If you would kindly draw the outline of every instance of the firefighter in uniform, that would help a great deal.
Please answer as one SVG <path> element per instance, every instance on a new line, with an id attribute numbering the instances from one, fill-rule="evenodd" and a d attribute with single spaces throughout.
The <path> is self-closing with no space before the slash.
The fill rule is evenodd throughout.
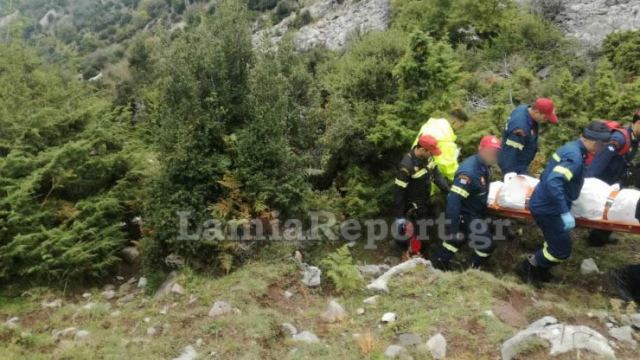
<path id="1" fill-rule="evenodd" d="M 603 121 L 593 121 L 584 130 L 580 139 L 568 143 L 559 148 L 548 162 L 530 199 L 530 211 L 537 224 L 541 228 L 545 240 L 543 248 L 519 264 L 516 269 L 517 275 L 525 282 L 538 286 L 551 279 L 550 268 L 570 258 L 572 248 L 570 232 L 575 226 L 575 219 L 570 211 L 572 202 L 578 198 L 584 182 L 584 172 L 585 162 L 588 154 L 594 154 L 602 148 L 610 139 L 610 129 Z"/>
<path id="2" fill-rule="evenodd" d="M 552 100 L 547 98 L 538 98 L 532 106 L 524 104 L 517 107 L 511 114 L 504 131 L 502 141 L 502 150 L 501 150 L 498 163 L 503 175 L 513 172 L 520 174 L 527 174 L 529 165 L 533 160 L 538 150 L 538 137 L 539 125 L 548 121 L 557 125 L 558 119 L 555 113 L 555 106 Z"/>
<path id="3" fill-rule="evenodd" d="M 475 268 L 482 268 L 487 262 L 495 247 L 487 222 L 482 218 L 486 213 L 490 179 L 490 166 L 496 164 L 501 146 L 498 138 L 489 135 L 483 137 L 480 143 L 478 153 L 466 159 L 460 166 L 455 175 L 454 182 L 447 199 L 446 215 L 447 227 L 447 233 L 441 247 L 432 259 L 433 265 L 440 269 L 445 270 L 450 270 L 450 262 L 458 251 L 467 241 L 474 251 L 470 265 Z"/>
<path id="4" fill-rule="evenodd" d="M 610 143 L 596 154 L 587 169 L 585 177 L 595 177 L 611 185 L 618 183 L 623 187 L 629 178 L 631 178 L 632 166 L 632 162 L 637 152 L 640 135 L 640 112 L 636 112 L 633 117 L 633 122 L 631 126 L 625 128 L 615 121 L 607 121 L 607 124 L 612 131 Z M 609 243 L 616 243 L 615 235 L 611 231 L 598 230 L 594 230 L 589 233 L 588 242 L 590 246 L 603 246 Z"/>
<path id="5" fill-rule="evenodd" d="M 433 157 L 441 154 L 437 140 L 431 135 L 424 134 L 419 137 L 418 144 L 408 153 L 404 156 L 399 165 L 395 180 L 394 201 L 394 215 L 396 219 L 397 233 L 403 238 L 399 241 L 403 243 L 409 238 L 409 255 L 415 255 L 420 254 L 422 248 L 421 239 L 426 238 L 427 234 L 417 234 L 417 220 L 424 219 L 428 216 L 430 207 L 431 187 L 433 182 L 445 194 L 449 192 L 449 183 L 439 170 Z"/>

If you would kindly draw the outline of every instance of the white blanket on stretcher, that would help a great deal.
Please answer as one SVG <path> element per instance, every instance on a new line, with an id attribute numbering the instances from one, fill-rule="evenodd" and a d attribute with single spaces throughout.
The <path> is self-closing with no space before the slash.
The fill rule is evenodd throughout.
<path id="1" fill-rule="evenodd" d="M 604 220 L 634 224 L 640 224 L 635 217 L 636 206 L 640 198 L 640 190 L 632 189 L 621 189 L 617 184 L 612 186 L 596 178 L 586 178 L 579 198 L 573 202 L 571 212 L 575 217 L 593 220 Z M 529 199 L 535 187 L 539 183 L 539 179 L 513 173 L 505 174 L 504 182 L 496 181 L 490 184 L 488 203 L 504 208 L 520 210 L 527 209 Z"/>

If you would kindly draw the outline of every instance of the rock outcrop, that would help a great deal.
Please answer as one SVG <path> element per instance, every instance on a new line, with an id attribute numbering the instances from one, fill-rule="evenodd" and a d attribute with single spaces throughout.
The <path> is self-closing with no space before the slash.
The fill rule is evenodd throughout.
<path id="1" fill-rule="evenodd" d="M 535 10 L 564 29 L 571 36 L 577 39 L 588 47 L 599 46 L 608 34 L 619 31 L 640 29 L 640 1 L 634 0 L 530 0 Z M 521 0 L 520 3 L 525 3 L 529 0 Z"/>
<path id="2" fill-rule="evenodd" d="M 295 31 L 293 41 L 297 49 L 304 51 L 312 48 L 321 45 L 333 50 L 343 49 L 349 40 L 359 35 L 372 31 L 382 31 L 389 27 L 391 12 L 391 0 L 319 0 L 299 11 L 299 13 L 308 13 L 312 19 L 310 23 L 297 30 L 292 28 L 298 14 L 293 14 L 286 18 L 274 27 L 256 32 L 253 37 L 254 44 L 259 45 L 266 41 L 272 45 L 277 45 L 289 30 Z"/>

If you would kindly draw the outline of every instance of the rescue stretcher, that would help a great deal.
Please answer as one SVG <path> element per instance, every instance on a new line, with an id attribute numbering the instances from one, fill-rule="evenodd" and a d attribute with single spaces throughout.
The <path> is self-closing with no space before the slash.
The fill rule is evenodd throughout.
<path id="1" fill-rule="evenodd" d="M 592 220 L 580 218 L 576 218 L 576 226 L 585 228 L 636 234 L 640 234 L 640 224 L 633 224 L 604 220 Z M 496 203 L 488 205 L 488 210 L 489 214 L 505 218 L 520 219 L 529 221 L 533 221 L 533 218 L 531 214 L 528 210 L 522 210 L 499 207 Z"/>

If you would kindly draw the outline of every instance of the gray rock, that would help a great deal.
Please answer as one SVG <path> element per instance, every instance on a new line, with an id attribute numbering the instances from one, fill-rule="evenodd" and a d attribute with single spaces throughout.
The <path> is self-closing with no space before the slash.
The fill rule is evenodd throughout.
<path id="1" fill-rule="evenodd" d="M 397 317 L 395 313 L 391 312 L 388 312 L 382 315 L 381 322 L 384 323 L 391 323 L 396 321 Z"/>
<path id="2" fill-rule="evenodd" d="M 375 305 L 377 302 L 378 297 L 379 299 L 379 295 L 375 295 L 370 297 L 369 297 L 363 300 L 363 303 L 366 304 L 371 305 Z"/>
<path id="3" fill-rule="evenodd" d="M 633 330 L 631 326 L 624 326 L 622 327 L 614 327 L 609 329 L 609 335 L 619 341 L 624 342 L 630 345 L 635 348 L 637 345 L 637 341 L 633 337 Z"/>
<path id="4" fill-rule="evenodd" d="M 183 295 L 185 294 L 185 290 L 184 289 L 180 284 L 176 283 L 174 283 L 171 288 L 171 293 L 179 295 Z"/>
<path id="5" fill-rule="evenodd" d="M 102 295 L 104 299 L 109 300 L 113 299 L 116 295 L 116 292 L 113 290 L 107 290 L 102 292 Z"/>
<path id="6" fill-rule="evenodd" d="M 391 14 L 391 0 L 346 0 L 342 1 L 328 0 L 317 0 L 298 12 L 302 13 L 307 12 L 315 21 L 295 31 L 293 38 L 294 44 L 298 50 L 305 51 L 322 44 L 332 50 L 338 50 L 343 48 L 348 44 L 349 40 L 367 32 L 385 30 L 389 26 Z M 284 35 L 290 28 L 298 14 L 293 14 L 274 27 L 257 32 L 253 37 L 254 45 L 259 46 L 266 42 L 267 46 L 277 45 L 282 39 Z"/>
<path id="7" fill-rule="evenodd" d="M 293 324 L 289 323 L 283 323 L 281 326 L 284 331 L 288 333 L 292 336 L 296 335 L 298 332 L 296 328 Z"/>
<path id="8" fill-rule="evenodd" d="M 210 317 L 214 317 L 214 318 L 223 316 L 236 313 L 239 313 L 239 310 L 232 307 L 228 302 L 222 301 L 216 301 L 212 306 L 208 314 Z"/>
<path id="9" fill-rule="evenodd" d="M 397 345 L 389 345 L 386 350 L 384 354 L 385 358 L 394 359 L 400 359 L 405 360 L 412 359 L 407 350 L 403 346 Z"/>
<path id="10" fill-rule="evenodd" d="M 632 324 L 632 326 L 638 329 L 640 329 L 640 313 L 629 316 Z"/>
<path id="11" fill-rule="evenodd" d="M 531 0 L 535 10 L 556 23 L 568 33 L 568 35 L 577 39 L 588 48 L 598 47 L 608 34 L 619 31 L 632 30 L 640 28 L 640 1 L 614 0 Z"/>
<path id="12" fill-rule="evenodd" d="M 321 283 L 321 277 L 322 271 L 318 267 L 306 265 L 303 273 L 303 277 L 302 281 L 305 286 L 312 287 L 319 286 Z"/>
<path id="13" fill-rule="evenodd" d="M 62 339 L 67 339 L 75 336 L 78 330 L 74 327 L 69 327 L 62 330 L 54 330 L 52 334 L 52 339 L 56 342 Z"/>
<path id="14" fill-rule="evenodd" d="M 363 315 L 365 313 L 365 309 L 363 308 L 358 308 L 357 307 L 356 312 L 359 315 Z"/>
<path id="15" fill-rule="evenodd" d="M 155 336 L 157 333 L 157 329 L 153 326 L 147 328 L 146 332 L 148 336 Z"/>
<path id="16" fill-rule="evenodd" d="M 382 275 L 366 286 L 368 290 L 385 292 L 389 292 L 388 283 L 392 277 L 410 270 L 414 268 L 419 265 L 424 265 L 428 271 L 435 271 L 430 261 L 428 261 L 422 258 L 413 258 L 395 266 L 391 268 Z"/>
<path id="17" fill-rule="evenodd" d="M 540 339 L 547 340 L 550 344 L 549 356 L 554 356 L 581 349 L 590 351 L 598 355 L 606 357 L 615 357 L 614 351 L 610 346 L 606 338 L 594 330 L 585 326 L 580 326 L 566 325 L 558 322 L 556 318 L 550 316 L 546 316 L 533 323 L 526 329 L 519 332 L 504 343 L 501 350 L 502 360 L 510 360 L 514 358 L 526 343 L 535 339 Z"/>
<path id="18" fill-rule="evenodd" d="M 303 331 L 301 332 L 296 334 L 292 337 L 293 341 L 297 342 L 310 343 L 308 344 L 315 343 L 319 343 L 319 338 L 313 333 L 309 331 Z"/>
<path id="19" fill-rule="evenodd" d="M 133 246 L 128 246 L 130 247 L 125 247 L 122 251 L 122 256 L 124 260 L 132 264 L 137 262 L 140 256 L 140 253 L 137 247 Z"/>
<path id="20" fill-rule="evenodd" d="M 320 316 L 322 321 L 328 323 L 333 323 L 338 322 L 343 320 L 347 317 L 347 313 L 343 307 L 335 300 L 331 300 L 328 305 L 326 309 Z"/>
<path id="21" fill-rule="evenodd" d="M 91 293 L 87 292 L 86 292 L 82 294 L 82 297 L 85 299 L 89 299 L 92 295 Z"/>
<path id="22" fill-rule="evenodd" d="M 5 322 L 5 326 L 11 329 L 14 329 L 18 327 L 20 322 L 20 318 L 15 316 L 10 318 Z"/>
<path id="23" fill-rule="evenodd" d="M 156 292 L 154 296 L 155 299 L 158 299 L 170 294 L 172 288 L 176 281 L 177 273 L 174 271 L 172 271 L 161 285 Z"/>
<path id="24" fill-rule="evenodd" d="M 140 277 L 139 281 L 138 279 L 137 287 L 139 288 L 143 288 L 147 286 L 148 281 L 146 277 Z"/>
<path id="25" fill-rule="evenodd" d="M 196 360 L 198 356 L 198 355 L 195 349 L 192 345 L 189 345 L 184 348 L 182 353 L 177 357 L 172 360 Z"/>
<path id="26" fill-rule="evenodd" d="M 75 333 L 74 340 L 76 341 L 83 342 L 81 341 L 86 341 L 89 339 L 90 333 L 86 330 L 79 330 Z"/>
<path id="27" fill-rule="evenodd" d="M 62 305 L 62 300 L 60 299 L 54 299 L 56 300 L 49 301 L 43 300 L 41 303 L 41 307 L 44 308 L 60 308 Z"/>
<path id="28" fill-rule="evenodd" d="M 383 265 L 362 265 L 357 267 L 359 271 L 362 276 L 370 278 L 377 277 L 381 275 L 385 272 L 389 270 L 389 266 L 385 264 L 381 264 Z"/>
<path id="29" fill-rule="evenodd" d="M 427 342 L 427 346 L 433 358 L 437 360 L 443 359 L 446 357 L 447 347 L 447 341 L 441 333 L 438 333 L 430 338 Z"/>
<path id="30" fill-rule="evenodd" d="M 598 266 L 592 258 L 588 258 L 583 260 L 580 267 L 580 271 L 582 275 L 587 275 L 596 274 L 600 273 Z"/>
<path id="31" fill-rule="evenodd" d="M 399 344 L 405 347 L 416 345 L 417 345 L 422 342 L 420 335 L 413 333 L 403 333 L 398 336 L 398 340 Z"/>

